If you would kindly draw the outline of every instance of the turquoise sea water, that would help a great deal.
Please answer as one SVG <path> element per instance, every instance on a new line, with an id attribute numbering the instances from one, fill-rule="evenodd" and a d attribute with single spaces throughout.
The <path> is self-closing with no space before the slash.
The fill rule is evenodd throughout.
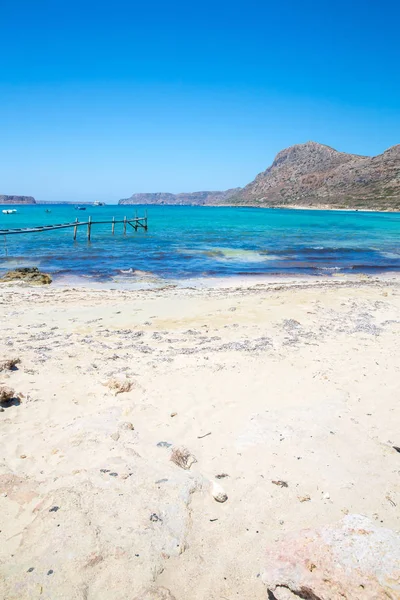
<path id="1" fill-rule="evenodd" d="M 135 271 L 145 271 L 161 277 L 177 279 L 181 278 L 262 274 L 326 274 L 338 272 L 369 273 L 400 270 L 400 213 L 378 213 L 240 208 L 148 206 L 147 210 L 149 230 L 136 232 L 128 227 L 127 235 L 123 237 L 123 225 L 116 225 L 115 236 L 111 236 L 111 225 L 93 225 L 91 243 L 87 242 L 85 228 L 79 229 L 77 241 L 73 242 L 73 229 L 68 229 L 32 234 L 16 235 L 0 238 L 0 271 L 19 266 L 36 266 L 57 276 L 82 275 L 98 280 L 114 278 L 135 278 Z M 117 206 L 87 207 L 86 211 L 76 211 L 73 206 L 63 205 L 16 206 L 18 213 L 11 215 L 0 214 L 0 229 L 72 222 L 78 217 L 83 222 L 91 215 L 93 221 L 134 216 L 136 209 L 140 217 L 147 207 Z M 47 207 L 52 213 L 44 212 Z"/>

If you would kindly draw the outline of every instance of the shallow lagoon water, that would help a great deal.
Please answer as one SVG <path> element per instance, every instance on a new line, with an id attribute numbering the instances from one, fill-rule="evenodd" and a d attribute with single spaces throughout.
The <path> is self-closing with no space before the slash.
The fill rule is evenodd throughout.
<path id="1" fill-rule="evenodd" d="M 341 272 L 354 273 L 374 273 L 400 270 L 400 213 L 241 208 L 152 206 L 146 207 L 121 206 L 87 207 L 86 211 L 76 211 L 72 205 L 30 206 L 17 206 L 17 213 L 10 215 L 0 214 L 0 228 L 12 228 L 71 222 L 77 218 L 85 222 L 90 215 L 93 221 L 127 217 L 140 216 L 147 210 L 149 230 L 136 232 L 128 226 L 127 235 L 123 237 L 123 225 L 115 225 L 115 235 L 111 236 L 111 225 L 93 225 L 92 230 L 92 242 L 87 243 L 85 227 L 79 228 L 77 241 L 73 242 L 73 229 L 68 229 L 32 234 L 15 235 L 0 239 L 0 271 L 21 266 L 36 266 L 60 279 L 70 276 L 78 276 L 97 281 L 138 278 L 138 271 L 169 279 L 254 275 L 317 275 Z"/>

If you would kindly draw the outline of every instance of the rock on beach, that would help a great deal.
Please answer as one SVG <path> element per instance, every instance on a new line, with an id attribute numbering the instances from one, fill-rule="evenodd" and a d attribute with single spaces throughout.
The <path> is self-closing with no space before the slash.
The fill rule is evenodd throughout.
<path id="1" fill-rule="evenodd" d="M 0 278 L 0 282 L 19 282 L 19 281 L 34 285 L 47 285 L 51 283 L 52 279 L 50 275 L 39 271 L 38 267 L 24 267 L 8 271 L 4 276 Z"/>
<path id="2" fill-rule="evenodd" d="M 12 400 L 12 399 L 17 397 L 17 394 L 14 389 L 8 386 L 2 386 L 4 385 L 0 386 L 0 403 L 4 403 Z"/>
<path id="3" fill-rule="evenodd" d="M 310 600 L 398 600 L 400 596 L 400 536 L 391 530 L 383 528 L 364 516 L 353 514 L 347 516 L 338 523 L 314 530 L 306 530 L 290 536 L 267 550 L 266 567 L 262 577 L 268 591 L 268 599 L 273 600 L 295 600 L 300 597 Z"/>

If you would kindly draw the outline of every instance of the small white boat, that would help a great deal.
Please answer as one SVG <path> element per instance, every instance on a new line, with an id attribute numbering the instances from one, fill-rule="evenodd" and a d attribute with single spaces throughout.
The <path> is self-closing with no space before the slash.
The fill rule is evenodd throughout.
<path id="1" fill-rule="evenodd" d="M 96 201 L 93 204 L 93 206 L 105 206 L 105 203 L 104 202 Z"/>
<path id="2" fill-rule="evenodd" d="M 15 209 L 6 209 L 2 210 L 2 213 L 5 214 L 12 214 L 17 213 L 17 210 Z"/>

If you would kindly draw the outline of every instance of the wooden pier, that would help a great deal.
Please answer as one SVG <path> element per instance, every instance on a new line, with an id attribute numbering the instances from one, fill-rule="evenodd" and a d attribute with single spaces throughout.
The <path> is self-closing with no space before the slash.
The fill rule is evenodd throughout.
<path id="1" fill-rule="evenodd" d="M 69 228 L 73 228 L 73 240 L 75 241 L 77 237 L 77 232 L 79 227 L 87 227 L 87 239 L 90 243 L 91 239 L 92 227 L 96 225 L 111 224 L 111 234 L 114 235 L 116 224 L 123 224 L 123 234 L 126 235 L 128 225 L 137 232 L 140 227 L 146 231 L 148 230 L 147 218 L 147 214 L 143 217 L 138 217 L 130 218 L 124 217 L 123 220 L 116 220 L 113 216 L 113 220 L 92 221 L 90 216 L 87 221 L 79 221 L 77 217 L 75 222 L 59 224 L 39 226 L 28 228 L 0 229 L 0 235 L 3 236 L 19 234 L 28 234 Z"/>

